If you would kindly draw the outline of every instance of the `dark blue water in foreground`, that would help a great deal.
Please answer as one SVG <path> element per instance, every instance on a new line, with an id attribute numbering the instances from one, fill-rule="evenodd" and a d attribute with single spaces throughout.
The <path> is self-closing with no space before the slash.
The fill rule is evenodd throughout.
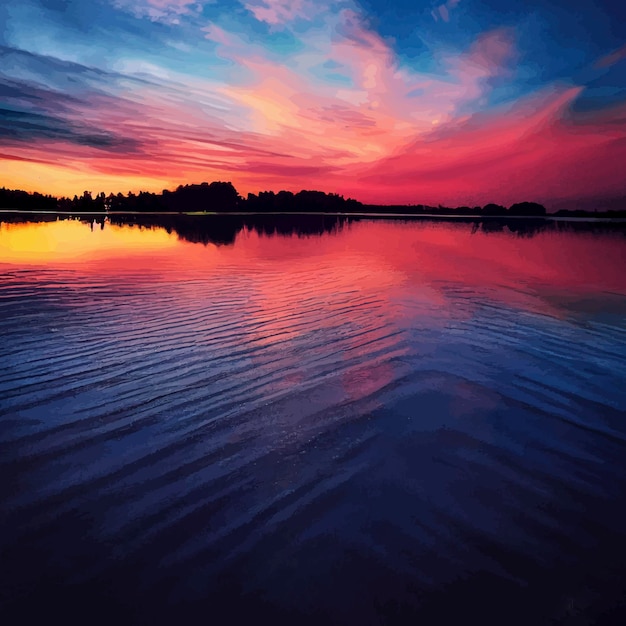
<path id="1" fill-rule="evenodd" d="M 226 624 L 245 623 L 302 624 L 620 624 L 626 613 L 626 237 L 620 232 L 495 228 L 448 222 L 334 222 L 324 217 L 297 232 L 289 225 L 204 223 L 166 229 L 70 221 L 0 225 L 0 613 L 5 624 L 27 624 L 40 614 L 74 624 Z"/>

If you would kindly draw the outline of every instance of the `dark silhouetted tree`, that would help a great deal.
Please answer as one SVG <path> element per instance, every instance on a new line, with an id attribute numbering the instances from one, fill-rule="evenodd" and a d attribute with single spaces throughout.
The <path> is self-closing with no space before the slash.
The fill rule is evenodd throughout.
<path id="1" fill-rule="evenodd" d="M 525 216 L 532 217 L 545 216 L 547 212 L 545 207 L 540 204 L 532 202 L 520 202 L 512 205 L 509 209 L 508 214 L 514 216 Z"/>
<path id="2" fill-rule="evenodd" d="M 507 215 L 507 211 L 506 207 L 493 203 L 489 203 L 479 210 L 479 213 L 486 216 L 502 216 Z"/>

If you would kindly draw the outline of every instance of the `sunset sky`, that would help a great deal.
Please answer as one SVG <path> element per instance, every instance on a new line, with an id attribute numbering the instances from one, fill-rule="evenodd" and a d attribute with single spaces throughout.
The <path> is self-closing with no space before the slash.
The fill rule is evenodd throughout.
<path id="1" fill-rule="evenodd" d="M 374 0 L 344 0 L 23 0 L 0 3 L 0 186 L 71 196 L 82 192 L 159 191 L 182 184 L 216 180 L 231 180 L 242 195 L 263 190 L 317 189 L 353 197 L 364 202 L 467 205 L 535 200 L 551 206 L 603 203 L 626 195 L 626 3 L 615 0 Z"/>

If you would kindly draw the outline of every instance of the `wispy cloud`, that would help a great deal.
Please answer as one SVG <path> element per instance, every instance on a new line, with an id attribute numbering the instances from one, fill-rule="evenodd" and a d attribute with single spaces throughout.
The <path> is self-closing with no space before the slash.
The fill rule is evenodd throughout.
<path id="1" fill-rule="evenodd" d="M 444 22 L 448 22 L 450 18 L 450 13 L 452 9 L 456 8 L 461 0 L 448 0 L 447 2 L 437 5 L 431 12 L 432 17 L 436 21 L 443 20 Z"/>
<path id="2" fill-rule="evenodd" d="M 574 113 L 571 108 L 582 89 L 554 88 L 493 109 L 494 94 L 516 81 L 520 55 L 515 30 L 501 27 L 482 32 L 461 47 L 430 42 L 428 70 L 398 54 L 397 43 L 378 34 L 359 5 L 349 0 L 295 0 L 237 0 L 236 10 L 227 14 L 214 5 L 182 0 L 111 0 L 105 9 L 116 16 L 114 22 L 135 33 L 111 48 L 109 39 L 95 39 L 88 49 L 74 48 L 69 52 L 52 30 L 44 55 L 8 47 L 0 48 L 0 134 L 3 173 L 17 185 L 49 184 L 44 190 L 64 193 L 92 180 L 108 192 L 140 187 L 155 189 L 201 180 L 230 179 L 241 192 L 306 186 L 349 194 L 366 201 L 470 202 L 472 198 L 508 202 L 531 190 L 548 196 L 616 187 L 624 152 L 626 121 L 625 111 Z M 460 0 L 437 4 L 437 20 L 448 19 Z M 598 62 L 604 68 L 624 57 L 623 47 Z M 119 19 L 122 10 L 142 19 Z M 163 28 L 178 21 L 181 28 Z M 57 57 L 79 59 L 74 63 Z"/>
<path id="3" fill-rule="evenodd" d="M 53 115 L 0 108 L 0 139 L 5 147 L 14 143 L 25 142 L 31 142 L 60 141 L 118 152 L 120 149 L 126 152 L 135 150 L 137 144 L 132 138 L 124 137 L 118 137 L 111 133 L 89 125 L 77 122 L 71 123 L 64 119 Z"/>
<path id="4" fill-rule="evenodd" d="M 614 51 L 609 54 L 602 57 L 596 62 L 596 67 L 600 68 L 604 68 L 609 67 L 617 63 L 626 59 L 626 43 L 625 45 Z"/>
<path id="5" fill-rule="evenodd" d="M 114 7 L 130 13 L 139 18 L 146 18 L 152 21 L 171 23 L 175 24 L 179 22 L 180 16 L 198 13 L 201 9 L 203 3 L 196 0 L 111 0 Z"/>
<path id="6" fill-rule="evenodd" d="M 476 114 L 437 129 L 407 145 L 401 152 L 376 164 L 376 168 L 352 172 L 362 187 L 371 189 L 373 199 L 380 201 L 389 193 L 404 201 L 437 204 L 439 198 L 448 197 L 451 202 L 480 204 L 492 200 L 509 203 L 530 195 L 540 200 L 623 192 L 622 162 L 626 162 L 626 107 L 622 106 L 600 116 L 571 117 L 570 106 L 581 93 L 581 88 L 562 88 L 535 95 L 515 104 L 486 114 Z"/>
<path id="7" fill-rule="evenodd" d="M 26 53 L 11 52 L 21 65 L 20 75 L 31 74 L 32 84 L 19 83 L 21 115 L 14 114 L 10 121 L 15 129 L 11 142 L 14 156 L 20 157 L 51 149 L 70 164 L 79 161 L 99 174 L 120 177 L 130 171 L 145 177 L 176 181 L 227 176 L 242 186 L 299 186 L 304 178 L 324 186 L 334 176 L 339 182 L 343 172 L 390 158 L 403 146 L 432 129 L 434 124 L 444 125 L 454 119 L 459 109 L 489 91 L 489 79 L 503 73 L 514 45 L 508 31 L 494 31 L 479 38 L 466 52 L 441 58 L 445 73 L 438 77 L 421 73 L 400 65 L 389 43 L 372 30 L 361 14 L 353 9 L 328 14 L 313 28 L 300 33 L 299 50 L 283 61 L 244 34 L 212 24 L 204 28 L 204 36 L 215 44 L 220 58 L 232 61 L 230 80 L 190 77 L 146 62 L 120 61 L 113 73 Z M 326 72 L 341 73 L 344 81 L 328 81 Z M 68 85 L 74 98 L 65 104 L 62 100 Z M 28 140 L 37 137 L 36 149 Z M 38 80 L 41 97 L 34 90 Z"/>
<path id="8" fill-rule="evenodd" d="M 439 77 L 419 73 L 399 65 L 391 46 L 370 28 L 360 14 L 351 9 L 327 17 L 324 30 L 318 28 L 302 35 L 303 52 L 292 55 L 288 64 L 262 56 L 258 50 L 241 49 L 241 39 L 220 29 L 210 29 L 208 36 L 218 43 L 220 56 L 229 58 L 251 78 L 218 90 L 247 111 L 246 118 L 251 120 L 254 130 L 276 141 L 284 140 L 294 146 L 294 151 L 324 154 L 329 148 L 344 161 L 365 161 L 378 159 L 394 151 L 398 145 L 419 133 L 430 130 L 433 123 L 445 123 L 461 107 L 489 90 L 488 78 L 498 75 L 507 62 L 513 43 L 507 32 L 499 31 L 484 35 L 468 52 L 441 60 L 447 72 Z M 339 83 L 325 80 L 320 71 L 330 60 L 334 71 L 346 79 Z M 418 90 L 420 97 L 412 96 Z"/>
<path id="9" fill-rule="evenodd" d="M 288 23 L 298 19 L 310 19 L 318 14 L 327 10 L 328 6 L 321 2 L 315 2 L 312 0 L 253 0 L 250 2 L 244 0 L 243 4 L 254 16 L 259 21 L 265 22 L 271 25 L 275 25 Z"/>

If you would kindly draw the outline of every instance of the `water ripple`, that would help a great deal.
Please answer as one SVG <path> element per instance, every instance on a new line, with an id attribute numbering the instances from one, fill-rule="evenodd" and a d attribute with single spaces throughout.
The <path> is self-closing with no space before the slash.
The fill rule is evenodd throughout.
<path id="1" fill-rule="evenodd" d="M 274 236 L 259 244 L 249 233 L 230 248 L 209 250 L 213 265 L 184 263 L 198 248 L 177 249 L 145 271 L 120 266 L 121 275 L 100 265 L 0 266 L 0 456 L 1 550 L 16 580 L 1 580 L 9 595 L 19 597 L 46 575 L 78 586 L 113 578 L 153 603 L 162 591 L 172 603 L 236 603 L 242 588 L 259 591 L 272 606 L 317 607 L 340 620 L 361 597 L 364 624 L 387 601 L 427 620 L 442 590 L 463 601 L 471 582 L 490 575 L 507 589 L 522 589 L 541 579 L 555 594 L 578 588 L 572 572 L 604 570 L 588 553 L 609 555 L 626 547 L 621 503 L 626 493 L 626 324 L 615 285 L 595 295 L 611 299 L 610 317 L 587 311 L 527 277 L 513 285 L 475 277 L 470 263 L 451 280 L 409 244 L 408 262 L 376 248 L 377 233 L 401 226 L 371 223 L 343 232 L 344 244 L 331 252 L 279 262 L 284 239 Z M 422 231 L 407 226 L 398 237 L 425 237 Z M 529 240 L 515 243 L 530 255 Z M 360 251 L 357 235 L 365 237 L 367 246 Z"/>

